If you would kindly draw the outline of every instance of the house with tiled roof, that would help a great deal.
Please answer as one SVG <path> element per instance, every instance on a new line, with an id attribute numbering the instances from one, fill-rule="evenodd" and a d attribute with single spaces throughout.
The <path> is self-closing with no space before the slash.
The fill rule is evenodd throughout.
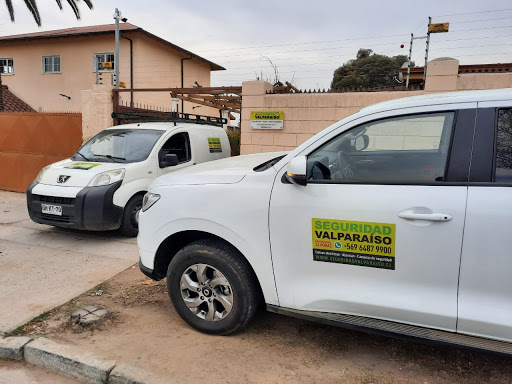
<path id="1" fill-rule="evenodd" d="M 115 67 L 119 66 L 119 81 L 124 83 L 127 88 L 151 88 L 192 87 L 199 83 L 205 87 L 210 86 L 210 71 L 225 70 L 221 66 L 132 24 L 126 23 L 120 25 L 121 38 L 119 63 L 115 62 L 114 53 L 115 47 L 114 24 L 65 29 L 0 37 L 0 71 L 4 85 L 36 111 L 81 111 L 81 91 L 93 88 L 95 84 L 111 85 L 114 80 Z M 159 107 L 171 107 L 170 97 L 162 94 L 148 94 L 131 96 L 127 93 L 123 97 L 145 97 L 141 100 L 129 100 Z M 108 68 L 102 63 L 111 63 Z"/>
<path id="2" fill-rule="evenodd" d="M 6 85 L 2 85 L 2 90 L 1 94 L 2 98 L 3 108 L 2 112 L 34 112 L 36 111 L 26 103 L 11 92 Z"/>

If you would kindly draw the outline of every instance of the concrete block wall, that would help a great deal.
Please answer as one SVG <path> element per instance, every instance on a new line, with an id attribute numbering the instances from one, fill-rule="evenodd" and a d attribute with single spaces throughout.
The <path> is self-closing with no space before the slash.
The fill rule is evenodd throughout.
<path id="1" fill-rule="evenodd" d="M 241 123 L 241 154 L 246 154 L 273 151 L 291 150 L 330 125 L 358 111 L 366 106 L 395 98 L 410 96 L 420 94 L 416 92 L 385 92 L 379 93 L 375 92 L 308 94 L 265 94 L 272 89 L 272 84 L 259 81 L 243 82 L 242 94 L 243 94 Z M 258 130 L 250 128 L 250 119 L 251 111 L 266 111 L 264 110 L 284 111 L 284 130 Z"/>
<path id="2" fill-rule="evenodd" d="M 271 151 L 291 150 L 328 126 L 358 111 L 364 107 L 380 102 L 393 99 L 430 93 L 444 92 L 462 90 L 492 89 L 512 87 L 512 73 L 491 73 L 459 74 L 459 60 L 448 60 L 432 61 L 428 63 L 426 83 L 423 91 L 365 92 L 318 94 L 266 94 L 273 89 L 270 83 L 256 81 L 244 82 L 242 90 L 243 95 L 242 104 L 241 127 L 241 154 L 246 154 Z M 255 130 L 250 128 L 250 119 L 251 111 L 284 111 L 284 130 Z M 403 143 L 406 148 L 421 142 L 428 145 L 427 140 L 433 147 L 439 138 L 422 135 L 422 137 Z M 402 140 L 397 137 L 393 138 L 383 138 L 380 140 Z"/>
<path id="3" fill-rule="evenodd" d="M 425 83 L 425 92 L 444 92 L 457 90 L 459 64 L 458 60 L 443 60 L 441 61 L 432 61 L 428 63 L 427 70 L 427 77 Z"/>
<path id="4" fill-rule="evenodd" d="M 404 119 L 392 120 L 369 127 L 366 133 L 369 137 L 368 151 L 393 150 L 408 150 L 415 149 L 422 150 L 439 148 L 440 141 L 443 128 L 445 121 L 445 116 L 431 116 L 418 118 L 414 118 L 414 124 L 411 124 L 411 119 Z"/>
<path id="5" fill-rule="evenodd" d="M 473 73 L 469 74 L 459 74 L 457 82 L 457 90 L 482 90 L 487 89 L 510 88 L 512 87 L 512 73 L 489 73 L 485 74 L 477 73 Z"/>
<path id="6" fill-rule="evenodd" d="M 82 138 L 84 142 L 101 131 L 113 125 L 113 120 L 111 116 L 113 109 L 112 91 L 113 87 L 104 85 L 94 85 L 92 89 L 81 91 L 82 128 Z"/>

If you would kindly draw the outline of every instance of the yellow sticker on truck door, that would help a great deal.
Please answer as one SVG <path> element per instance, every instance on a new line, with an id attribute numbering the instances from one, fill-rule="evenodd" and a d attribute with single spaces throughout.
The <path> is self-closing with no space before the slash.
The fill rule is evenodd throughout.
<path id="1" fill-rule="evenodd" d="M 395 224 L 338 220 L 313 218 L 312 227 L 313 260 L 317 261 L 337 263 L 393 270 L 395 269 Z"/>

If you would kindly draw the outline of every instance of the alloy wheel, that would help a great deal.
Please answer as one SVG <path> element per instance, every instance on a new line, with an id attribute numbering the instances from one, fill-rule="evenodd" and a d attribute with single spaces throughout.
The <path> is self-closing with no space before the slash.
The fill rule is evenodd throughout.
<path id="1" fill-rule="evenodd" d="M 186 269 L 181 278 L 180 285 L 181 295 L 187 307 L 199 318 L 209 321 L 218 321 L 226 318 L 229 314 L 233 306 L 233 294 L 231 286 L 225 276 L 218 269 L 206 264 L 194 264 Z"/>

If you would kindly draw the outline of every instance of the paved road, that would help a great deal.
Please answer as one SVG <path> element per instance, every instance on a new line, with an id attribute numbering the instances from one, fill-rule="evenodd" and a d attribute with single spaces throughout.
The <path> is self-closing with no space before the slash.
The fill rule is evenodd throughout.
<path id="1" fill-rule="evenodd" d="M 25 194 L 0 191 L 0 304 L 0 334 L 9 332 L 47 310 L 62 304 L 113 276 L 137 262 L 138 254 L 135 238 L 124 238 L 116 232 L 86 232 L 60 229 L 32 222 L 29 218 L 26 207 Z"/>

